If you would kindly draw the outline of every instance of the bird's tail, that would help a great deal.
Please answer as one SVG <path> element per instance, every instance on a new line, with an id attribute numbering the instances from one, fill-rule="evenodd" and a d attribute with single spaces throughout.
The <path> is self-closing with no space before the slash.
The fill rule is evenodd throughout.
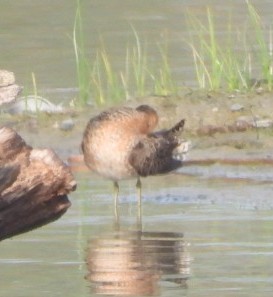
<path id="1" fill-rule="evenodd" d="M 176 134 L 182 131 L 183 131 L 184 126 L 185 122 L 185 119 L 183 119 L 180 121 L 174 126 L 169 130 L 168 131 L 169 134 Z"/>
<path id="2" fill-rule="evenodd" d="M 185 119 L 183 119 L 180 121 L 170 129 L 167 132 L 169 136 L 170 137 L 176 140 L 177 144 L 177 145 L 173 151 L 172 155 L 175 160 L 184 161 L 186 158 L 186 156 L 191 146 L 191 142 L 181 138 L 181 135 L 180 135 L 183 130 L 185 123 Z"/>

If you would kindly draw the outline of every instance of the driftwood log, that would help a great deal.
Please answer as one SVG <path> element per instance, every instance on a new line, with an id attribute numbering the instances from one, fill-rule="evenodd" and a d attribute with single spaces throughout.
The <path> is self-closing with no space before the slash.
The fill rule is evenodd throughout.
<path id="1" fill-rule="evenodd" d="M 5 127 L 0 127 L 0 240 L 34 229 L 57 219 L 69 208 L 70 203 L 66 194 L 76 189 L 76 183 L 69 169 L 51 149 L 34 149 L 30 146 L 12 129 Z"/>

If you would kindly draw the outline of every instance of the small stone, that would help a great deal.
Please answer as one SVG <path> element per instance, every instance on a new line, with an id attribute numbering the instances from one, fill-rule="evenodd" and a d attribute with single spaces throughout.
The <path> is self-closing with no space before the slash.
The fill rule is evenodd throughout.
<path id="1" fill-rule="evenodd" d="M 256 93 L 260 95 L 261 94 L 264 92 L 264 88 L 263 87 L 260 87 L 256 88 Z"/>
<path id="2" fill-rule="evenodd" d="M 75 125 L 75 121 L 74 123 L 73 119 L 70 118 L 70 119 L 63 120 L 59 125 L 59 129 L 65 131 L 69 131 L 73 129 Z"/>
<path id="3" fill-rule="evenodd" d="M 229 131 L 232 132 L 241 132 L 245 131 L 251 127 L 252 127 L 252 121 L 250 124 L 249 121 L 245 120 L 236 120 L 235 123 L 234 123 L 228 127 Z"/>
<path id="4" fill-rule="evenodd" d="M 226 133 L 228 130 L 228 128 L 224 126 L 208 125 L 202 125 L 201 127 L 196 130 L 197 134 L 201 136 L 207 135 L 211 136 L 217 133 Z"/>
<path id="5" fill-rule="evenodd" d="M 236 103 L 234 104 L 230 107 L 231 112 L 232 111 L 233 112 L 242 111 L 244 108 L 244 106 L 238 103 Z"/>
<path id="6" fill-rule="evenodd" d="M 235 97 L 235 95 L 233 94 L 231 94 L 227 97 L 230 99 L 234 99 Z"/>
<path id="7" fill-rule="evenodd" d="M 269 119 L 260 119 L 253 121 L 253 127 L 260 128 L 268 128 L 273 126 L 273 120 Z"/>

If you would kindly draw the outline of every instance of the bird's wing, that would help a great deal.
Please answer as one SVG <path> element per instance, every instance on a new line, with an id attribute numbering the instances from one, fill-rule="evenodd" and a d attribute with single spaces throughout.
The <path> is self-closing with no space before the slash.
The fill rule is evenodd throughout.
<path id="1" fill-rule="evenodd" d="M 175 139 L 168 139 L 161 137 L 150 136 L 139 140 L 132 150 L 129 157 L 129 162 L 131 165 L 137 172 L 140 176 L 144 176 L 160 174 L 166 173 L 175 169 L 179 168 L 182 164 L 182 161 L 173 159 L 172 154 L 173 150 L 177 147 L 178 143 Z"/>

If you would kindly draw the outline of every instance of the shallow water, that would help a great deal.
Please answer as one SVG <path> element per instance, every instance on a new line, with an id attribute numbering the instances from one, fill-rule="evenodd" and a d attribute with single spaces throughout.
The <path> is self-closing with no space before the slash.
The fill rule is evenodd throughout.
<path id="1" fill-rule="evenodd" d="M 162 296 L 268 296 L 273 288 L 273 271 L 272 234 L 273 222 L 272 183 L 252 183 L 239 179 L 205 179 L 180 173 L 143 179 L 143 188 L 144 192 L 142 226 L 138 226 L 136 217 L 137 211 L 136 195 L 133 181 L 121 182 L 120 213 L 120 221 L 115 223 L 110 183 L 88 173 L 76 174 L 78 182 L 78 190 L 70 196 L 73 205 L 62 218 L 56 222 L 32 232 L 1 242 L 0 249 L 1 276 L 0 281 L 1 289 L 0 296 L 95 296 L 98 292 L 119 295 L 126 293 L 132 296 L 143 296 L 155 294 Z"/>

